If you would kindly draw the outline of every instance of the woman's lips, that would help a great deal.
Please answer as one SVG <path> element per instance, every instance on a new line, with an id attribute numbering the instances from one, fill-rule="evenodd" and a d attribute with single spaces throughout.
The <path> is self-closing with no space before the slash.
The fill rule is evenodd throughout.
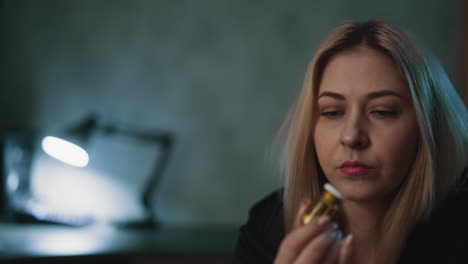
<path id="1" fill-rule="evenodd" d="M 352 166 L 348 166 L 350 167 L 346 167 L 340 168 L 341 172 L 345 173 L 343 174 L 354 175 L 364 175 L 368 173 L 368 172 L 372 169 L 368 167 Z"/>
<path id="2" fill-rule="evenodd" d="M 346 161 L 339 167 L 341 172 L 348 175 L 364 175 L 368 173 L 372 168 L 372 167 L 365 164 L 361 162 L 357 161 Z"/>

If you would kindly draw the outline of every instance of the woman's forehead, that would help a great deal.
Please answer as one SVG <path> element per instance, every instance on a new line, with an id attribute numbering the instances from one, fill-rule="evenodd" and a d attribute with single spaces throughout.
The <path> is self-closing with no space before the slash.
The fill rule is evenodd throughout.
<path id="1" fill-rule="evenodd" d="M 357 48 L 339 53 L 332 57 L 325 67 L 319 86 L 319 92 L 328 91 L 352 95 L 363 94 L 385 90 L 389 90 L 409 97 L 409 90 L 406 84 L 404 77 L 393 59 L 387 55 L 379 51 L 372 49 Z"/>

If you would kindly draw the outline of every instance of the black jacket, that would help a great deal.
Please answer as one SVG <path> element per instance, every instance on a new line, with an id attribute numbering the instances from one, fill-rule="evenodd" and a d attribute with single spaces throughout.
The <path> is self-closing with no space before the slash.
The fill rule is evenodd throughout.
<path id="1" fill-rule="evenodd" d="M 468 191 L 463 188 L 449 196 L 436 208 L 429 221 L 421 221 L 410 232 L 400 257 L 399 264 L 416 263 L 468 263 Z M 273 263 L 277 251 L 284 236 L 283 210 L 281 192 L 276 191 L 254 205 L 250 210 L 248 222 L 241 227 L 234 255 L 234 264 L 254 264 Z"/>

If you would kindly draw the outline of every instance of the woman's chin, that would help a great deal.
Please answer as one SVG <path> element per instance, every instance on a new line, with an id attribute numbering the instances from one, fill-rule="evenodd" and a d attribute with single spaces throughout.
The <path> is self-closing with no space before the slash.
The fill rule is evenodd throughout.
<path id="1" fill-rule="evenodd" d="M 380 190 L 372 186 L 370 186 L 360 183 L 362 184 L 350 184 L 342 185 L 338 184 L 335 186 L 346 198 L 346 200 L 358 202 L 366 202 L 382 200 L 386 195 Z"/>

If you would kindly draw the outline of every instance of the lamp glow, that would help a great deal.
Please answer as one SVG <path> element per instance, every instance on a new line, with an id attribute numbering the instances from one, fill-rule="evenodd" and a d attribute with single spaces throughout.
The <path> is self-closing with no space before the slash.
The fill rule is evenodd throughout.
<path id="1" fill-rule="evenodd" d="M 73 166 L 80 167 L 84 167 L 88 165 L 89 159 L 89 155 L 85 150 L 78 146 L 72 143 L 62 139 L 56 137 L 48 136 L 42 140 L 42 147 L 45 152 L 56 159 Z"/>

